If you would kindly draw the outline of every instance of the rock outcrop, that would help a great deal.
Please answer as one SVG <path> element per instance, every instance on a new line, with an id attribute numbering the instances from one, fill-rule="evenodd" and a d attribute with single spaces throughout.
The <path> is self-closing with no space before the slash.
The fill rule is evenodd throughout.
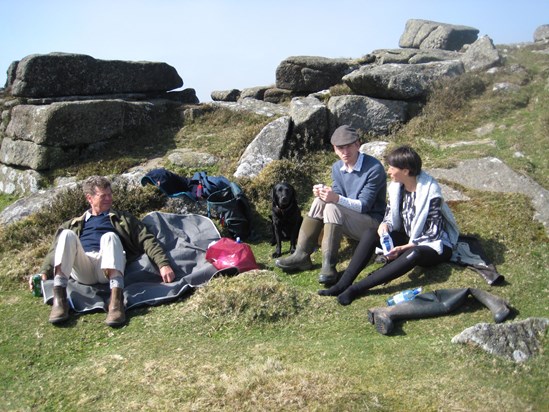
<path id="1" fill-rule="evenodd" d="M 527 361 L 528 359 L 541 353 L 542 349 L 541 341 L 544 336 L 549 325 L 549 318 L 529 318 L 521 321 L 499 324 L 494 324 L 482 323 L 466 329 L 451 340 L 452 343 L 468 344 L 479 347 L 488 353 L 518 363 Z"/>
<path id="2" fill-rule="evenodd" d="M 333 59 L 315 56 L 294 56 L 287 58 L 280 63 L 276 70 L 276 87 L 282 89 L 288 89 L 300 93 L 310 93 L 326 89 L 340 82 L 342 77 L 351 70 L 353 64 L 351 60 L 347 59 Z"/>
<path id="3" fill-rule="evenodd" d="M 194 89 L 173 90 L 183 85 L 183 81 L 174 68 L 165 63 L 98 60 L 88 55 L 61 53 L 31 55 L 13 63 L 8 70 L 8 79 L 1 104 L 2 122 L 0 128 L 0 189 L 6 193 L 22 194 L 37 191 L 43 174 L 49 170 L 74 164 L 84 160 L 100 150 L 108 150 L 109 141 L 127 138 L 133 133 L 147 133 L 153 127 L 158 129 L 174 122 L 178 115 L 175 109 L 184 103 L 198 103 Z"/>
<path id="4" fill-rule="evenodd" d="M 90 56 L 79 54 L 57 53 L 30 55 L 15 63 L 16 67 L 9 71 L 16 74 L 10 78 L 7 88 L 11 95 L 19 97 L 48 97 L 102 95 L 121 93 L 160 93 L 179 88 L 183 85 L 183 81 L 174 68 L 165 63 L 149 62 L 112 61 L 96 59 Z"/>
<path id="5" fill-rule="evenodd" d="M 463 74 L 464 70 L 461 61 L 453 61 L 434 62 L 404 65 L 400 64 L 368 65 L 362 67 L 343 77 L 343 81 L 357 94 L 372 97 L 397 100 L 404 100 L 419 99 L 425 97 L 434 81 L 444 77 L 450 77 Z"/>
<path id="6" fill-rule="evenodd" d="M 406 24 L 405 30 L 399 41 L 399 46 L 405 48 L 432 49 L 455 50 L 460 50 L 464 45 L 473 43 L 477 38 L 479 30 L 471 27 L 441 23 L 418 19 L 409 19 Z"/>
<path id="7" fill-rule="evenodd" d="M 545 24 L 536 28 L 534 32 L 533 37 L 535 42 L 540 42 L 549 41 L 549 24 Z"/>

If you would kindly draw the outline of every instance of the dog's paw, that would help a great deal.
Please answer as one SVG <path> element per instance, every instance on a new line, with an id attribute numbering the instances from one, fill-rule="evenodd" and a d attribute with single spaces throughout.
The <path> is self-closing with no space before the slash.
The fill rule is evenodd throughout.
<path id="1" fill-rule="evenodd" d="M 275 258 L 277 258 L 281 256 L 282 255 L 280 251 L 276 251 L 272 253 L 272 257 Z"/>
<path id="2" fill-rule="evenodd" d="M 292 254 L 296 251 L 296 247 L 291 247 L 290 250 L 290 254 Z"/>

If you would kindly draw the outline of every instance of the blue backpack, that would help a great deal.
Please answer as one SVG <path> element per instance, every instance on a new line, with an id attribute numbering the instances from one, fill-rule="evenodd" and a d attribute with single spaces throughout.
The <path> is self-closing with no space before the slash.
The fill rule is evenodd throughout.
<path id="1" fill-rule="evenodd" d="M 222 176 L 208 176 L 205 171 L 197 172 L 189 179 L 180 176 L 163 168 L 158 168 L 150 171 L 141 179 L 141 185 L 152 184 L 168 197 L 176 198 L 184 196 L 195 202 L 206 200 L 207 206 L 207 216 L 218 220 L 223 229 L 227 230 L 230 236 L 234 238 L 239 237 L 243 240 L 249 237 L 251 233 L 251 205 L 239 185 Z"/>
<path id="2" fill-rule="evenodd" d="M 219 190 L 209 195 L 207 199 L 207 203 L 208 217 L 216 217 L 219 221 L 221 226 L 227 230 L 232 238 L 240 237 L 243 240 L 248 238 L 251 234 L 251 207 L 247 198 L 238 184 L 230 182 L 228 187 Z"/>

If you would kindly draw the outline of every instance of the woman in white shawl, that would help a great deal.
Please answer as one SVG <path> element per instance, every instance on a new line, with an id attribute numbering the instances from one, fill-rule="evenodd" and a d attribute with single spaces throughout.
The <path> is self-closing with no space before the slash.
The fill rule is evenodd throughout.
<path id="1" fill-rule="evenodd" d="M 441 188 L 434 178 L 421 170 L 422 160 L 415 150 L 408 146 L 401 146 L 389 153 L 385 159 L 389 166 L 387 171 L 392 181 L 389 187 L 389 201 L 384 219 L 377 229 L 364 232 L 349 265 L 338 282 L 328 289 L 318 291 L 320 295 L 337 297 L 340 304 L 347 305 L 373 287 L 393 280 L 405 274 L 417 266 L 432 266 L 450 260 L 459 234 L 458 228 L 452 213 L 442 197 Z M 367 265 L 375 252 L 375 248 L 380 246 L 380 238 L 384 232 L 390 233 L 394 246 L 386 256 L 388 263 L 354 285 L 353 282 L 359 274 Z"/>

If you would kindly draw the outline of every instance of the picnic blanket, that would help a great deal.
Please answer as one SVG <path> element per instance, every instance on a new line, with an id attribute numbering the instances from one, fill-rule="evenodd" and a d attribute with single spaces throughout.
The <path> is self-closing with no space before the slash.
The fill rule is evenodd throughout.
<path id="1" fill-rule="evenodd" d="M 205 256 L 208 245 L 213 241 L 220 239 L 220 234 L 213 222 L 205 216 L 190 214 L 185 215 L 156 212 L 152 212 L 142 220 L 151 232 L 155 234 L 170 259 L 170 263 L 176 275 L 174 282 L 168 283 L 162 283 L 157 268 L 144 253 L 139 260 L 130 263 L 126 266 L 124 296 L 126 303 L 126 309 L 144 305 L 153 305 L 175 300 L 192 289 L 208 282 L 219 271 L 212 264 L 206 261 Z M 83 285 L 70 278 L 67 290 L 70 306 L 77 312 L 84 312 L 96 310 L 102 310 L 107 311 L 110 294 L 109 284 Z M 53 279 L 42 282 L 42 289 L 45 303 L 52 304 L 53 298 Z"/>

